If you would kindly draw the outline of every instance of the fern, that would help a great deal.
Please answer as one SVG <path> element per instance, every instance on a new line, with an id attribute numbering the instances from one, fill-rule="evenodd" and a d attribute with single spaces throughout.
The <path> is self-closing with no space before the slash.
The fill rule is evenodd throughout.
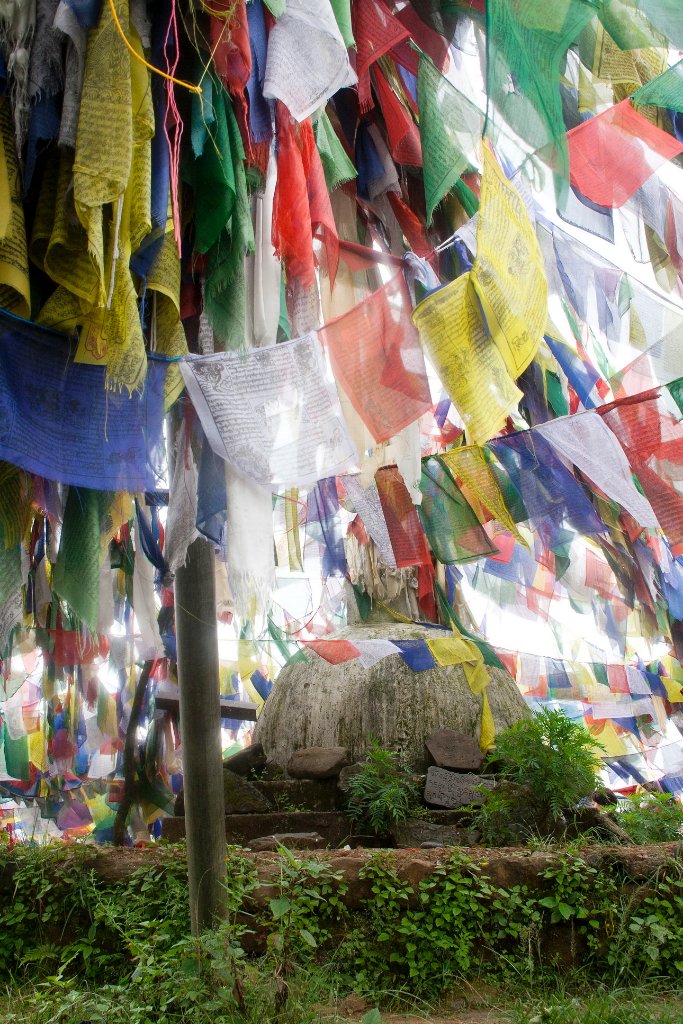
<path id="1" fill-rule="evenodd" d="M 370 749 L 359 771 L 350 777 L 347 784 L 347 812 L 357 826 L 370 828 L 377 835 L 385 834 L 389 829 L 410 817 L 417 802 L 417 789 L 408 771 L 400 762 L 398 755 L 382 748 L 376 741 L 372 741 Z"/>

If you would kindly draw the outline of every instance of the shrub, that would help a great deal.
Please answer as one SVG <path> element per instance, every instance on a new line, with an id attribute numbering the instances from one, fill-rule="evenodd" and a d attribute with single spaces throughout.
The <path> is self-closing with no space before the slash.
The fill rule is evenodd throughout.
<path id="1" fill-rule="evenodd" d="M 351 776 L 347 784 L 347 812 L 357 826 L 370 828 L 377 835 L 386 834 L 391 827 L 404 821 L 411 815 L 417 803 L 418 792 L 409 772 L 400 762 L 398 755 L 383 748 L 374 740 L 365 760 L 358 772 Z"/>
<path id="2" fill-rule="evenodd" d="M 598 784 L 599 746 L 584 727 L 571 721 L 559 710 L 544 709 L 530 721 L 520 721 L 497 736 L 494 750 L 488 755 L 487 764 L 495 763 L 503 784 L 492 791 L 484 790 L 484 804 L 478 815 L 477 824 L 487 841 L 508 840 L 514 835 L 513 825 L 521 819 L 524 826 L 550 832 L 562 824 L 563 813 L 575 807 L 582 798 L 591 794 Z"/>
<path id="3" fill-rule="evenodd" d="M 636 843 L 643 844 L 677 841 L 683 839 L 681 831 L 683 824 L 683 805 L 677 801 L 673 795 L 665 793 L 640 793 L 626 798 L 624 803 L 612 809 L 618 813 L 618 822 Z"/>

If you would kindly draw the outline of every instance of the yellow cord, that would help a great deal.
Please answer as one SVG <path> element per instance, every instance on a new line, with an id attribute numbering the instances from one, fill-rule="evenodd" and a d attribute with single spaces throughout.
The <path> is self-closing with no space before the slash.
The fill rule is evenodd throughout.
<path id="1" fill-rule="evenodd" d="M 126 46 L 133 56 L 150 70 L 164 78 L 194 93 L 201 95 L 202 91 L 201 87 L 192 84 L 176 78 L 157 68 L 148 62 L 136 51 L 127 38 L 120 23 L 117 13 L 114 0 L 109 0 L 109 4 L 116 28 L 121 38 Z"/>

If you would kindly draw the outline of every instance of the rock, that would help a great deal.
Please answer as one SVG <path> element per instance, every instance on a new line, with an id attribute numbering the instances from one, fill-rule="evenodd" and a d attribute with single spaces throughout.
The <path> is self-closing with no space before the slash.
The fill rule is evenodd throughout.
<path id="1" fill-rule="evenodd" d="M 284 833 L 271 835 L 250 840 L 248 847 L 255 852 L 276 851 L 280 845 L 289 849 L 298 850 L 305 850 L 326 848 L 327 844 L 323 837 L 316 832 L 301 832 L 297 833 Z"/>
<path id="2" fill-rule="evenodd" d="M 332 665 L 309 649 L 305 660 L 290 661 L 279 674 L 255 728 L 254 739 L 261 742 L 269 758 L 283 770 L 298 747 L 343 745 L 350 752 L 350 762 L 361 761 L 370 748 L 370 737 L 375 737 L 383 748 L 400 753 L 411 769 L 425 769 L 425 739 L 436 729 L 446 726 L 477 739 L 481 734 L 482 695 L 472 692 L 463 665 L 441 666 L 415 673 L 397 653 L 387 656 L 366 670 L 359 659 Z M 497 734 L 517 721 L 531 718 L 531 714 L 514 680 L 504 668 L 490 667 L 487 694 Z M 390 621 L 347 627 L 338 631 L 334 637 L 360 643 L 372 639 L 417 640 L 452 637 L 452 631 Z"/>
<path id="3" fill-rule="evenodd" d="M 362 769 L 362 763 L 355 763 L 344 767 L 339 774 L 337 785 L 341 790 L 346 791 L 348 787 L 348 780 Z"/>
<path id="4" fill-rule="evenodd" d="M 349 762 L 348 750 L 344 747 L 338 746 L 330 747 L 314 746 L 296 750 L 287 763 L 287 773 L 296 778 L 326 779 L 338 777 L 341 771 Z"/>
<path id="5" fill-rule="evenodd" d="M 331 811 L 340 809 L 341 797 L 336 780 L 294 779 L 263 780 L 259 778 L 253 782 L 262 794 L 281 812 L 310 811 Z"/>
<path id="6" fill-rule="evenodd" d="M 480 805 L 485 801 L 479 789 L 482 785 L 492 788 L 494 783 L 473 774 L 459 774 L 433 766 L 428 769 L 426 784 L 424 791 L 424 799 L 427 804 L 447 808 L 455 808 L 470 804 Z"/>
<path id="7" fill-rule="evenodd" d="M 462 772 L 478 772 L 484 760 L 484 756 L 475 738 L 446 727 L 442 727 L 432 732 L 425 742 L 428 762 L 444 769 Z"/>
<path id="8" fill-rule="evenodd" d="M 233 814 L 249 814 L 268 813 L 273 809 L 270 803 L 254 784 L 229 770 L 224 770 L 224 788 L 225 810 L 226 815 Z"/>
<path id="9" fill-rule="evenodd" d="M 619 802 L 616 793 L 606 787 L 601 787 L 593 792 L 592 797 L 594 802 L 601 806 L 616 806 Z"/>
<path id="10" fill-rule="evenodd" d="M 253 771 L 261 771 L 266 765 L 266 757 L 262 745 L 258 742 L 245 748 L 227 759 L 224 763 L 224 769 L 229 770 L 240 776 L 247 776 Z"/>
<path id="11" fill-rule="evenodd" d="M 225 814 L 256 813 L 267 813 L 273 810 L 273 805 L 254 785 L 241 776 L 246 775 L 262 761 L 261 767 L 265 766 L 265 759 L 260 743 L 247 748 L 225 761 L 223 766 Z M 174 812 L 176 816 L 184 816 L 184 790 L 181 790 L 175 799 Z"/>
<path id="12" fill-rule="evenodd" d="M 431 848 L 463 845 L 463 832 L 454 825 L 439 824 L 417 819 L 410 819 L 393 827 L 391 831 L 392 838 L 396 846 L 400 848 Z"/>
<path id="13" fill-rule="evenodd" d="M 570 819 L 569 823 L 578 833 L 592 832 L 607 838 L 611 838 L 620 843 L 627 845 L 634 845 L 634 841 L 624 829 L 615 821 L 611 815 L 600 810 L 599 806 L 584 806 L 575 808 L 569 815 Z"/>

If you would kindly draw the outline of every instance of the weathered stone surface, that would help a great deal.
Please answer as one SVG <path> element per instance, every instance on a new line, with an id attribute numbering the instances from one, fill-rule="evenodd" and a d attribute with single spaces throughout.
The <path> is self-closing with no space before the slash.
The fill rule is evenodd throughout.
<path id="1" fill-rule="evenodd" d="M 342 809 L 342 796 L 338 788 L 336 779 L 282 779 L 268 780 L 258 779 L 253 782 L 279 812 L 309 811 L 330 811 Z"/>
<path id="2" fill-rule="evenodd" d="M 683 852 L 680 842 L 630 847 L 602 844 L 582 849 L 581 855 L 588 865 L 599 871 L 612 870 L 631 885 L 648 883 L 657 871 L 675 877 L 683 861 Z M 526 885 L 532 890 L 549 885 L 542 875 L 550 868 L 558 868 L 567 856 L 562 848 L 547 852 L 537 852 L 524 848 L 480 848 L 467 853 L 476 862 L 482 864 L 482 873 L 496 885 L 508 889 L 516 885 Z M 87 849 L 88 869 L 92 868 L 97 878 L 107 884 L 117 884 L 145 865 L 162 863 L 165 852 L 160 846 L 138 849 L 94 846 Z M 371 880 L 360 875 L 373 853 L 369 850 L 329 850 L 314 854 L 316 858 L 340 873 L 350 888 L 344 902 L 351 908 L 357 907 L 361 899 L 369 896 Z M 398 874 L 416 890 L 419 882 L 430 875 L 443 860 L 441 852 L 424 850 L 417 855 L 413 851 L 397 850 L 394 855 Z M 275 882 L 279 875 L 280 868 L 278 856 L 272 853 L 246 854 L 257 868 L 261 890 Z M 4 891 L 5 900 L 11 902 L 15 884 L 11 869 L 7 876 L 10 888 Z M 269 897 L 258 891 L 254 895 L 258 905 L 263 905 Z M 269 815 L 258 818 L 262 827 L 267 817 L 273 821 L 286 816 Z M 239 818 L 232 821 L 247 824 L 249 819 Z M 310 815 L 308 819 L 334 816 Z M 265 835 L 267 831 L 261 827 L 261 831 L 253 835 Z M 169 818 L 166 823 L 184 820 Z M 299 831 L 296 827 L 282 831 Z M 301 820 L 302 815 L 291 815 Z"/>
<path id="3" fill-rule="evenodd" d="M 328 843 L 316 832 L 302 832 L 298 833 L 282 833 L 250 840 L 249 847 L 253 852 L 276 851 L 280 845 L 293 850 L 308 850 L 325 848 Z"/>
<path id="4" fill-rule="evenodd" d="M 473 774 L 460 774 L 432 766 L 428 770 L 424 794 L 425 803 L 439 807 L 455 808 L 470 804 L 483 804 L 483 797 L 478 787 L 483 785 L 492 788 L 494 783 Z"/>
<path id="5" fill-rule="evenodd" d="M 464 831 L 453 825 L 439 824 L 417 819 L 410 819 L 392 828 L 392 839 L 397 847 L 413 849 L 424 847 L 428 842 L 431 848 L 463 845 L 465 841 Z"/>
<path id="6" fill-rule="evenodd" d="M 229 770 L 224 770 L 224 788 L 225 810 L 226 814 L 255 814 L 266 813 L 272 810 L 272 805 L 254 784 Z"/>
<path id="7" fill-rule="evenodd" d="M 332 665 L 309 650 L 307 663 L 298 661 L 283 667 L 255 727 L 255 740 L 261 742 L 269 759 L 284 769 L 296 748 L 341 745 L 348 749 L 352 761 L 361 760 L 368 751 L 371 737 L 376 737 L 383 747 L 400 753 L 409 765 L 418 770 L 425 767 L 424 739 L 436 729 L 443 726 L 478 739 L 481 732 L 482 695 L 472 693 L 462 666 L 437 667 L 421 672 L 413 672 L 398 654 L 387 657 L 366 670 L 358 660 Z M 492 667 L 487 693 L 497 734 L 519 720 L 532 717 L 513 679 L 504 669 Z M 375 639 L 404 640 L 453 635 L 448 631 L 431 630 L 421 626 L 392 622 L 363 627 L 351 626 L 338 631 L 334 636 L 354 642 Z"/>
<path id="8" fill-rule="evenodd" d="M 262 745 L 258 742 L 245 748 L 224 761 L 224 768 L 231 771 L 240 776 L 247 776 L 253 771 L 261 771 L 266 765 L 266 757 Z"/>
<path id="9" fill-rule="evenodd" d="M 362 766 L 359 762 L 343 767 L 339 775 L 337 782 L 338 787 L 343 791 L 347 791 L 349 779 L 355 775 L 361 770 Z"/>
<path id="10" fill-rule="evenodd" d="M 269 835 L 302 832 L 316 832 L 322 836 L 331 847 L 338 847 L 348 843 L 353 843 L 351 822 L 346 815 L 340 812 L 273 812 L 261 814 L 226 814 L 226 842 L 236 845 L 245 845 L 253 839 Z M 164 840 L 175 841 L 185 838 L 185 818 L 180 816 L 163 819 L 162 833 Z M 366 840 L 363 845 L 370 845 Z"/>
<path id="11" fill-rule="evenodd" d="M 585 806 L 576 808 L 569 813 L 569 832 L 575 831 L 579 833 L 591 832 L 627 845 L 636 845 L 629 835 L 610 814 L 602 812 L 598 806 Z"/>
<path id="12" fill-rule="evenodd" d="M 296 778 L 325 779 L 338 777 L 341 771 L 349 762 L 349 755 L 347 749 L 341 746 L 324 747 L 320 746 L 312 746 L 296 750 L 287 763 L 287 773 Z"/>
<path id="13" fill-rule="evenodd" d="M 425 745 L 428 763 L 444 769 L 463 772 L 478 772 L 483 762 L 484 756 L 480 748 L 479 742 L 473 737 L 446 727 L 442 727 L 433 731 L 426 741 Z"/>

